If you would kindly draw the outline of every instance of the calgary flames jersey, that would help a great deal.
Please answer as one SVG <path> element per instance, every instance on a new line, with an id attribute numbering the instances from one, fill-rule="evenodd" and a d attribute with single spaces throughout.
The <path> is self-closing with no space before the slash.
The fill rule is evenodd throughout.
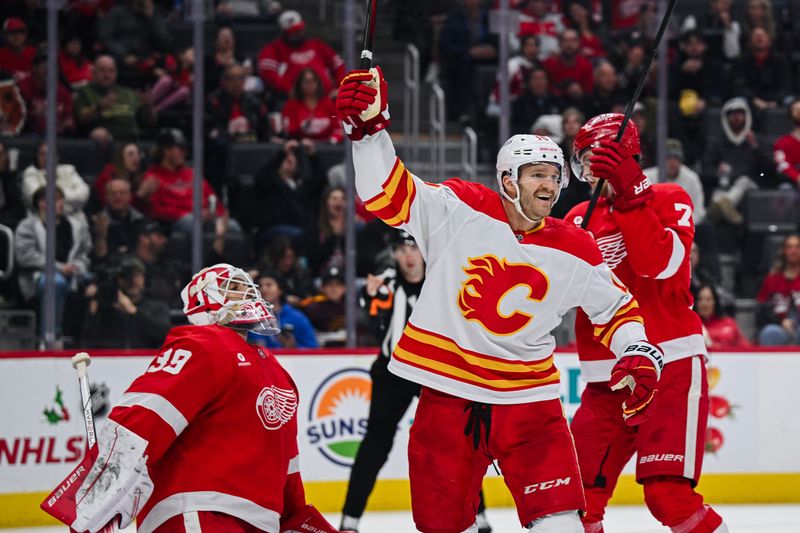
<path id="1" fill-rule="evenodd" d="M 590 235 L 558 219 L 547 218 L 533 230 L 515 234 L 510 227 L 499 194 L 481 185 L 452 178 L 440 185 L 428 184 L 407 171 L 396 155 L 388 133 L 383 131 L 353 143 L 357 190 L 369 210 L 393 227 L 402 227 L 414 236 L 427 263 L 426 279 L 409 321 L 392 355 L 389 367 L 393 373 L 422 385 L 474 401 L 503 404 L 548 400 L 559 397 L 559 373 L 552 360 L 555 342 L 550 332 L 558 325 L 567 309 L 580 306 L 595 325 L 594 333 L 598 340 L 618 355 L 630 342 L 646 339 L 638 305 L 624 285 L 614 278 Z"/>
<path id="2" fill-rule="evenodd" d="M 692 309 L 693 300 L 690 290 L 690 252 L 694 234 L 692 215 L 693 205 L 688 194 L 677 184 L 657 184 L 653 186 L 654 196 L 646 206 L 624 211 L 614 210 L 607 198 L 600 198 L 587 228 L 594 237 L 606 263 L 633 294 L 639 303 L 649 340 L 663 349 L 665 364 L 677 360 L 706 352 L 700 319 Z M 578 310 L 576 321 L 576 332 L 582 375 L 589 382 L 608 381 L 615 357 L 607 348 L 593 339 L 593 327 L 585 313 Z M 589 202 L 583 202 L 572 209 L 564 219 L 569 223 L 580 227 Z"/>
<path id="3" fill-rule="evenodd" d="M 189 511 L 215 511 L 239 518 L 266 532 L 278 533 L 281 516 L 287 517 L 306 504 L 299 470 L 296 411 L 298 397 L 295 383 L 268 350 L 247 343 L 234 330 L 220 326 L 182 326 L 173 329 L 147 371 L 133 382 L 109 417 L 147 440 L 148 467 L 155 490 L 138 516 L 139 533 L 152 531 L 171 517 Z"/>

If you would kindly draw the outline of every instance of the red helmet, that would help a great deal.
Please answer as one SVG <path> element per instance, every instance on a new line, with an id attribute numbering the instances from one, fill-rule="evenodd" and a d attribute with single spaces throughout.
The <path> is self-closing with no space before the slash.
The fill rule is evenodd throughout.
<path id="1" fill-rule="evenodd" d="M 618 113 L 606 113 L 592 118 L 581 127 L 573 143 L 573 153 L 570 163 L 574 174 L 583 181 L 587 181 L 583 176 L 583 166 L 581 160 L 581 155 L 586 149 L 596 145 L 601 140 L 615 140 L 625 115 Z M 638 129 L 633 121 L 629 120 L 620 143 L 634 155 L 640 155 L 641 152 Z"/>
<path id="2" fill-rule="evenodd" d="M 183 310 L 190 322 L 195 325 L 205 325 L 218 324 L 241 330 L 252 331 L 266 335 L 273 335 L 279 332 L 278 322 L 272 311 L 272 306 L 263 299 L 258 288 L 249 274 L 240 269 L 224 263 L 220 263 L 204 269 L 197 273 L 182 291 L 181 296 L 184 303 Z"/>

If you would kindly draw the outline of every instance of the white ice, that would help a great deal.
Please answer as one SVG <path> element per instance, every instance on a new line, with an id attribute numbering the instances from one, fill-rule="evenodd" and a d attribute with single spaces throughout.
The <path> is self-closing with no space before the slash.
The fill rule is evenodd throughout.
<path id="1" fill-rule="evenodd" d="M 714 505 L 715 509 L 724 517 L 731 533 L 800 533 L 800 505 Z M 606 533 L 663 533 L 669 531 L 655 521 L 643 506 L 613 506 L 608 509 L 604 523 Z M 362 519 L 359 533 L 411 533 L 416 532 L 410 512 L 367 512 Z M 509 508 L 489 508 L 487 515 L 495 533 L 518 533 L 523 531 L 518 522 L 514 510 Z M 62 527 L 45 527 L 39 528 L 0 529 L 0 533 L 63 533 L 67 529 Z M 340 517 L 339 513 L 325 513 L 334 526 L 338 525 Z M 134 529 L 130 528 L 124 533 L 134 533 Z"/>

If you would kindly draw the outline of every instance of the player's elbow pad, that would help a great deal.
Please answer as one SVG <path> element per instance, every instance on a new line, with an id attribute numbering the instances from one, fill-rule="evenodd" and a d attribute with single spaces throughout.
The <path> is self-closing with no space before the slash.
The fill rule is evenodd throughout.
<path id="1" fill-rule="evenodd" d="M 117 516 L 120 520 L 120 528 L 125 528 L 132 522 L 152 494 L 153 486 L 147 468 L 145 450 L 149 442 L 123 426 L 108 420 L 98 435 L 98 456 L 84 481 L 79 487 L 75 496 L 76 508 L 76 517 L 71 527 L 78 531 L 96 532 Z"/>

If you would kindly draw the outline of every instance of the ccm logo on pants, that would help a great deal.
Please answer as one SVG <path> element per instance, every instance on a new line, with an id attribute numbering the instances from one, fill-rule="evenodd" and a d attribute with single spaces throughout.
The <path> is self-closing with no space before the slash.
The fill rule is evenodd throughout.
<path id="1" fill-rule="evenodd" d="M 639 460 L 639 464 L 642 464 L 652 462 L 670 461 L 683 462 L 685 456 L 677 454 L 651 454 L 646 456 L 642 456 Z"/>
<path id="2" fill-rule="evenodd" d="M 569 484 L 571 480 L 571 477 L 561 479 L 557 479 L 539 483 L 532 484 L 525 487 L 524 494 L 529 494 L 537 491 L 538 490 L 547 490 L 556 487 Z"/>

